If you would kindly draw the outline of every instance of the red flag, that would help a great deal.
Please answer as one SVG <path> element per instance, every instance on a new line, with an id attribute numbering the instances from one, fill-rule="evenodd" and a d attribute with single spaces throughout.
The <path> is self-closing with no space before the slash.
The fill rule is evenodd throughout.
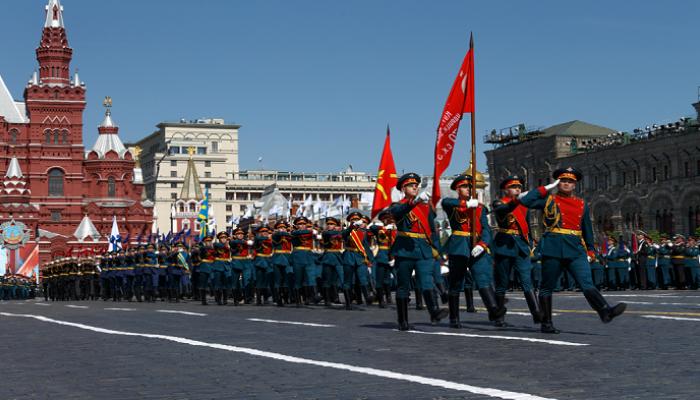
<path id="1" fill-rule="evenodd" d="M 440 190 L 439 183 L 440 177 L 450 164 L 451 159 L 457 135 L 457 132 L 463 113 L 474 113 L 474 68 L 473 45 L 473 38 L 470 38 L 470 48 L 465 57 L 452 87 L 443 111 L 437 131 L 434 162 L 434 175 L 432 195 L 434 205 L 440 200 Z"/>
<path id="2" fill-rule="evenodd" d="M 390 133 L 389 126 L 387 126 L 387 132 L 383 150 L 378 170 L 371 215 L 372 219 L 382 210 L 391 204 L 391 192 L 397 183 L 398 179 L 396 172 L 395 164 L 390 146 Z"/>
<path id="3" fill-rule="evenodd" d="M 635 233 L 632 233 L 631 241 L 632 243 L 632 253 L 636 254 L 638 251 L 638 245 L 639 247 L 638 239 Z"/>

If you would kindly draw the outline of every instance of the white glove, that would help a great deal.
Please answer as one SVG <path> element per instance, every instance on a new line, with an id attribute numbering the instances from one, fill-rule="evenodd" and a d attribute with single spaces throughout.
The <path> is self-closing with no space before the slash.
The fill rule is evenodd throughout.
<path id="1" fill-rule="evenodd" d="M 423 191 L 413 200 L 414 204 L 422 203 L 426 203 L 430 200 L 431 194 L 427 191 Z"/>
<path id="2" fill-rule="evenodd" d="M 251 240 L 249 240 L 245 243 L 249 246 L 251 246 L 255 243 Z"/>
<path id="3" fill-rule="evenodd" d="M 322 239 L 322 235 L 321 234 L 317 234 L 319 235 L 316 235 L 316 239 L 321 240 Z"/>
<path id="4" fill-rule="evenodd" d="M 468 208 L 476 208 L 479 206 L 479 202 L 478 199 L 471 199 L 466 202 L 467 209 Z"/>
<path id="5" fill-rule="evenodd" d="M 158 255 L 159 253 L 159 251 L 155 251 L 154 254 Z"/>
<path id="6" fill-rule="evenodd" d="M 396 229 L 396 225 L 392 223 L 393 224 L 390 224 L 386 225 L 386 229 L 388 230 L 392 230 Z"/>
<path id="7" fill-rule="evenodd" d="M 672 247 L 675 245 L 672 243 L 668 243 L 667 245 L 668 247 Z"/>
<path id="8" fill-rule="evenodd" d="M 560 181 L 558 178 L 557 180 L 556 180 L 548 185 L 544 186 L 545 190 L 549 192 L 553 190 L 553 189 L 557 187 Z"/>
<path id="9" fill-rule="evenodd" d="M 590 264 L 593 260 L 593 258 L 589 256 L 587 256 L 587 259 Z"/>
<path id="10" fill-rule="evenodd" d="M 527 191 L 523 192 L 521 192 L 517 197 L 518 200 L 520 200 L 526 196 L 529 192 Z"/>
<path id="11" fill-rule="evenodd" d="M 362 220 L 358 220 L 354 222 L 353 221 L 353 225 L 358 227 L 361 226 L 362 226 L 363 222 Z"/>
<path id="12" fill-rule="evenodd" d="M 316 235 L 318 234 L 318 231 L 315 229 L 313 229 L 312 232 L 315 236 Z"/>
<path id="13" fill-rule="evenodd" d="M 657 244 L 654 244 L 652 247 L 655 249 L 659 249 L 661 247 Z"/>
<path id="14" fill-rule="evenodd" d="M 394 261 L 393 259 L 389 261 L 389 266 L 393 267 L 395 264 L 395 259 Z"/>
<path id="15" fill-rule="evenodd" d="M 475 258 L 479 256 L 483 253 L 485 249 L 481 245 L 477 245 L 473 247 L 471 252 L 471 256 Z"/>
<path id="16" fill-rule="evenodd" d="M 376 221 L 374 224 L 374 226 L 380 227 L 384 227 L 384 224 L 380 221 Z"/>

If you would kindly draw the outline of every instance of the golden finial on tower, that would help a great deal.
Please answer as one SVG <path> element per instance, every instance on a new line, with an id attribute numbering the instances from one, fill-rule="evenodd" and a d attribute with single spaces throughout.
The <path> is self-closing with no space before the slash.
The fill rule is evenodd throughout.
<path id="1" fill-rule="evenodd" d="M 140 167 L 140 155 L 142 151 L 142 150 L 139 146 L 135 146 L 132 151 L 132 154 L 134 158 L 135 163 L 135 167 L 138 168 Z"/>
<path id="2" fill-rule="evenodd" d="M 193 146 L 189 146 L 191 147 L 188 147 L 187 151 L 190 157 L 191 158 L 196 152 L 196 148 Z"/>

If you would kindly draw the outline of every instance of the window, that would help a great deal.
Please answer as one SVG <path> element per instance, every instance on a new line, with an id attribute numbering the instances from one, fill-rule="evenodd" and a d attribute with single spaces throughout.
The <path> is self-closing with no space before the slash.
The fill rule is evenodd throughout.
<path id="1" fill-rule="evenodd" d="M 626 186 L 626 172 L 622 172 L 622 186 Z"/>
<path id="2" fill-rule="evenodd" d="M 59 211 L 51 211 L 51 221 L 54 222 L 60 222 L 61 220 L 61 212 Z"/>
<path id="3" fill-rule="evenodd" d="M 50 130 L 46 130 L 45 133 L 45 143 L 47 144 L 51 144 L 51 134 Z"/>
<path id="4" fill-rule="evenodd" d="M 231 212 L 232 210 L 232 205 L 228 204 L 226 206 L 226 210 L 227 212 Z"/>
<path id="5" fill-rule="evenodd" d="M 173 192 L 171 192 L 171 199 L 177 199 L 177 193 Z"/>
<path id="6" fill-rule="evenodd" d="M 171 159 L 170 164 L 172 167 L 176 167 L 177 165 L 177 161 L 173 160 L 172 161 Z"/>
<path id="7" fill-rule="evenodd" d="M 59 131 L 57 130 L 56 129 L 53 133 L 53 144 L 59 144 Z"/>
<path id="8" fill-rule="evenodd" d="M 218 142 L 214 141 L 211 144 L 212 149 L 212 153 L 218 153 Z"/>
<path id="9" fill-rule="evenodd" d="M 182 203 L 180 203 L 178 208 L 180 213 L 183 213 L 184 211 L 184 204 Z"/>
<path id="10" fill-rule="evenodd" d="M 657 182 L 657 172 L 656 167 L 653 167 L 652 170 L 652 182 Z"/>
<path id="11" fill-rule="evenodd" d="M 170 177 L 177 177 L 177 171 L 171 171 L 170 173 Z"/>
<path id="12" fill-rule="evenodd" d="M 211 173 L 210 171 L 206 171 L 205 174 L 205 178 L 211 178 Z"/>
<path id="13" fill-rule="evenodd" d="M 206 189 L 210 189 L 211 187 L 211 183 L 205 183 L 205 187 Z"/>
<path id="14" fill-rule="evenodd" d="M 17 142 L 18 137 L 19 133 L 16 129 L 14 129 L 9 132 L 9 142 L 12 144 L 16 144 Z"/>
<path id="15" fill-rule="evenodd" d="M 244 205 L 240 205 L 239 208 L 240 213 L 244 213 L 246 210 L 246 206 Z"/>
<path id="16" fill-rule="evenodd" d="M 108 197 L 116 197 L 116 185 L 114 177 L 110 176 L 108 179 Z"/>
<path id="17" fill-rule="evenodd" d="M 690 166 L 688 161 L 687 161 L 684 163 L 685 177 L 689 177 L 690 175 Z"/>
<path id="18" fill-rule="evenodd" d="M 177 183 L 175 182 L 171 182 L 170 187 L 173 188 L 177 188 Z"/>
<path id="19" fill-rule="evenodd" d="M 669 177 L 669 167 L 668 165 L 664 165 L 664 179 L 668 179 Z"/>
<path id="20" fill-rule="evenodd" d="M 48 179 L 49 190 L 49 196 L 64 196 L 64 173 L 59 169 L 51 169 L 48 174 L 49 180 Z"/>
<path id="21" fill-rule="evenodd" d="M 67 130 L 63 130 L 62 133 L 62 142 L 63 144 L 67 144 L 68 142 L 68 132 Z"/>
<path id="22" fill-rule="evenodd" d="M 205 147 L 197 147 L 197 154 L 199 155 L 203 155 L 207 154 L 207 148 Z"/>
<path id="23" fill-rule="evenodd" d="M 211 161 L 205 161 L 204 166 L 207 167 L 211 167 Z"/>
<path id="24" fill-rule="evenodd" d="M 250 195 L 249 199 L 252 200 L 259 200 L 261 198 L 262 194 L 260 193 L 251 192 Z"/>
<path id="25" fill-rule="evenodd" d="M 169 153 L 172 154 L 180 154 L 180 147 L 178 146 L 173 146 L 169 148 Z"/>
<path id="26" fill-rule="evenodd" d="M 192 213 L 196 212 L 196 203 L 189 203 L 189 212 L 193 212 Z"/>
<path id="27" fill-rule="evenodd" d="M 700 175 L 700 159 L 698 160 L 697 161 L 697 168 L 696 175 Z"/>
<path id="28" fill-rule="evenodd" d="M 235 192 L 226 192 L 226 200 L 235 200 Z"/>

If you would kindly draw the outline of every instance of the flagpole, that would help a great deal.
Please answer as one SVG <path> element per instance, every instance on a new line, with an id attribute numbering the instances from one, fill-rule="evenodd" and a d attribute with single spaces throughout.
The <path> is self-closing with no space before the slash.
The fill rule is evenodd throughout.
<path id="1" fill-rule="evenodd" d="M 472 106 L 471 119 L 471 173 L 472 177 L 471 196 L 472 199 L 477 198 L 476 185 L 476 146 L 475 142 L 476 140 L 475 129 L 476 125 L 475 118 L 475 98 Z M 472 215 L 471 232 L 472 246 L 474 246 L 476 239 L 476 207 L 471 210 Z M 473 33 L 470 33 L 470 51 L 472 51 L 472 63 L 475 58 L 473 53 L 474 49 L 473 37 Z M 472 64 L 470 72 L 474 72 L 474 67 Z M 471 92 L 475 93 L 474 87 Z M 470 90 L 465 90 L 465 94 Z M 470 78 L 475 81 L 474 77 Z"/>

